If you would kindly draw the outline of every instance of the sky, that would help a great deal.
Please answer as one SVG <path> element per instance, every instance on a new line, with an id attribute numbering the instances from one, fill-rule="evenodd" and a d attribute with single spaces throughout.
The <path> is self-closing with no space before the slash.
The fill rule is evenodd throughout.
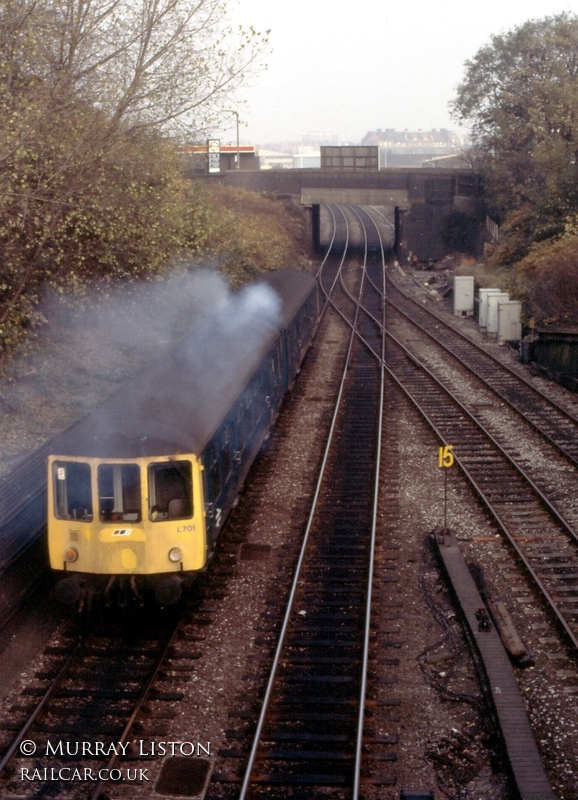
<path id="1" fill-rule="evenodd" d="M 308 136 L 337 137 L 339 144 L 358 144 L 369 130 L 391 128 L 402 130 L 441 128 L 464 132 L 450 116 L 449 104 L 464 75 L 464 64 L 495 34 L 503 33 L 531 19 L 538 19 L 568 10 L 578 14 L 578 0 L 486 0 L 477 4 L 463 0 L 379 0 L 365 3 L 322 0 L 231 0 L 229 15 L 232 22 L 261 31 L 271 29 L 267 70 L 258 74 L 238 93 L 241 142 L 261 145 L 274 142 L 299 141 Z M 213 133 L 224 141 L 235 139 L 235 117 L 231 114 L 231 125 Z"/>

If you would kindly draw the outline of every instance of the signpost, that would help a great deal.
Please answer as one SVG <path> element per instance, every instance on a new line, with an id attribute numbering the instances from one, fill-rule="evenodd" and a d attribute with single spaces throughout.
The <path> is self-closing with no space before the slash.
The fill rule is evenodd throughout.
<path id="1" fill-rule="evenodd" d="M 209 139 L 207 142 L 208 164 L 208 169 L 209 173 L 216 173 L 220 172 L 220 139 Z"/>
<path id="2" fill-rule="evenodd" d="M 438 448 L 438 464 L 439 468 L 444 469 L 444 530 L 447 530 L 447 470 L 455 464 L 455 457 L 453 453 L 453 445 L 445 445 Z"/>

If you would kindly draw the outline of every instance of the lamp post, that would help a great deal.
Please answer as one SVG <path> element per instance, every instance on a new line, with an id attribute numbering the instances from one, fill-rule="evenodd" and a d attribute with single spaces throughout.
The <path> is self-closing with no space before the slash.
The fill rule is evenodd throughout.
<path id="1" fill-rule="evenodd" d="M 237 158 L 236 169 L 240 171 L 240 148 L 239 125 L 239 114 L 236 110 L 232 110 L 236 117 L 236 138 Z"/>

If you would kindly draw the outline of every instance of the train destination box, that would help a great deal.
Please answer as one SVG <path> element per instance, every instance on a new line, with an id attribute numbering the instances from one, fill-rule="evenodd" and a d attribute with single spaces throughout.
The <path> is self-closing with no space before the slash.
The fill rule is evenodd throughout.
<path id="1" fill-rule="evenodd" d="M 511 341 L 519 341 L 521 338 L 521 313 L 522 305 L 520 301 L 509 300 L 498 303 L 498 342 L 501 344 Z"/>
<path id="2" fill-rule="evenodd" d="M 505 292 L 499 292 L 501 293 L 490 294 L 488 298 L 488 309 L 487 328 L 487 332 L 491 334 L 498 334 L 498 307 L 501 302 L 509 301 L 509 294 Z"/>
<path id="3" fill-rule="evenodd" d="M 488 310 L 488 299 L 490 294 L 500 293 L 502 291 L 498 288 L 481 288 L 479 291 L 479 301 L 478 322 L 480 328 L 487 328 Z"/>
<path id="4" fill-rule="evenodd" d="M 474 307 L 474 276 L 454 276 L 454 314 L 461 316 L 472 316 Z"/>

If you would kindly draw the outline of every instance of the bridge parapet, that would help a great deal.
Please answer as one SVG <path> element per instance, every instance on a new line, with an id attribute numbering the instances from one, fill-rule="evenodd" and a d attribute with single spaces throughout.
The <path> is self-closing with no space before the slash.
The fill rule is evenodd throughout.
<path id="1" fill-rule="evenodd" d="M 387 168 L 382 170 L 348 171 L 317 169 L 245 171 L 227 172 L 218 178 L 227 184 L 242 187 L 248 190 L 275 195 L 290 195 L 300 199 L 303 205 L 313 207 L 324 204 L 345 204 L 391 206 L 395 207 L 398 226 L 396 233 L 396 247 L 418 255 L 421 260 L 439 259 L 459 243 L 459 225 L 464 225 L 464 238 L 468 252 L 480 249 L 483 237 L 473 230 L 484 221 L 483 181 L 480 175 L 471 170 L 430 168 Z M 452 227 L 453 241 L 449 242 L 443 231 Z M 313 215 L 314 226 L 317 215 Z"/>
<path id="2" fill-rule="evenodd" d="M 322 190 L 345 189 L 361 192 L 366 191 L 392 192 L 395 199 L 401 191 L 408 197 L 408 202 L 451 203 L 454 197 L 483 198 L 483 185 L 481 176 L 470 170 L 443 169 L 435 168 L 426 169 L 406 168 L 387 169 L 356 172 L 318 169 L 267 170 L 257 171 L 231 171 L 218 176 L 228 184 L 245 187 L 250 190 L 303 196 L 316 190 L 315 195 L 321 195 Z"/>

